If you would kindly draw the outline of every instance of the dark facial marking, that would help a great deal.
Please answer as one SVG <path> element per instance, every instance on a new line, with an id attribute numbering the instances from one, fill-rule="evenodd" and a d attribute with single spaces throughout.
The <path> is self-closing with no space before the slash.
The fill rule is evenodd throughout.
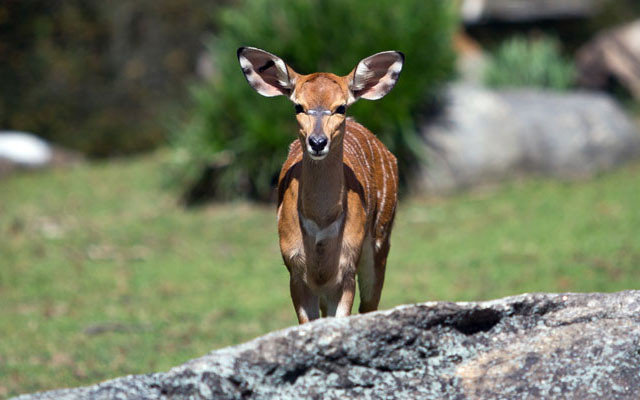
<path id="1" fill-rule="evenodd" d="M 272 60 L 268 60 L 263 66 L 259 67 L 258 71 L 261 72 L 261 73 L 275 65 L 274 61 Z"/>

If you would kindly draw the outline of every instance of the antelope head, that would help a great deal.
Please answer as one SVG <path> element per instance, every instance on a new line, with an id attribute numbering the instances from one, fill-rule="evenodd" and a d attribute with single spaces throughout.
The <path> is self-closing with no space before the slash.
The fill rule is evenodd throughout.
<path id="1" fill-rule="evenodd" d="M 347 76 L 338 76 L 331 73 L 315 73 L 307 75 L 298 74 L 280 58 L 266 51 L 250 47 L 240 47 L 237 53 L 242 70 L 249 84 L 261 95 L 268 97 L 283 95 L 288 97 L 295 105 L 296 118 L 299 125 L 299 139 L 310 158 L 317 161 L 322 160 L 327 157 L 331 150 L 342 145 L 347 108 L 360 98 L 375 100 L 384 96 L 392 89 L 397 81 L 403 65 L 404 57 L 402 53 L 395 51 L 388 51 L 375 54 L 360 61 Z"/>

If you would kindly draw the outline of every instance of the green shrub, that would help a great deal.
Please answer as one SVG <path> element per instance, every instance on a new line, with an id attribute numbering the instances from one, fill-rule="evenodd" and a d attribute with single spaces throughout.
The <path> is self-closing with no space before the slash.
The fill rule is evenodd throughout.
<path id="1" fill-rule="evenodd" d="M 245 81 L 236 57 L 236 49 L 241 46 L 259 47 L 280 56 L 300 74 L 327 71 L 342 75 L 348 74 L 360 59 L 383 50 L 398 50 L 405 53 L 406 61 L 400 80 L 392 92 L 383 99 L 375 102 L 360 100 L 348 112 L 379 136 L 400 160 L 401 171 L 406 174 L 416 154 L 415 118 L 434 94 L 436 85 L 451 76 L 454 58 L 450 41 L 456 25 L 456 14 L 452 2 L 436 0 L 413 0 L 393 3 L 365 0 L 352 1 L 334 0 L 301 1 L 293 0 L 270 1 L 262 0 L 246 0 L 239 7 L 228 8 L 218 15 L 219 35 L 211 38 L 208 44 L 216 73 L 209 82 L 193 88 L 194 109 L 188 122 L 174 131 L 176 179 L 192 186 L 206 164 L 225 164 L 217 172 L 214 182 L 215 196 L 222 199 L 244 196 L 260 199 L 269 199 L 277 174 L 297 131 L 292 104 L 284 97 L 268 99 L 256 94 Z"/>
<path id="2" fill-rule="evenodd" d="M 521 37 L 514 37 L 501 44 L 493 56 L 486 70 L 485 79 L 486 84 L 492 87 L 535 87 L 562 90 L 568 89 L 574 84 L 575 70 L 573 63 L 561 55 L 557 41 L 548 37 L 543 37 L 531 40 Z"/>

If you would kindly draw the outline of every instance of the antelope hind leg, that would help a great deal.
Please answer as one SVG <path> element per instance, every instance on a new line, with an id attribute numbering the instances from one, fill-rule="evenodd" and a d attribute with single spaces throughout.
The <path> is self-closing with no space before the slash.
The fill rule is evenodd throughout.
<path id="1" fill-rule="evenodd" d="M 374 250 L 374 245 L 367 243 L 363 248 L 359 264 L 358 273 L 358 281 L 360 292 L 360 300 L 359 313 L 365 313 L 377 310 L 380 300 L 385 276 L 386 262 L 389 251 L 389 238 L 387 237 L 383 242 L 379 250 Z"/>

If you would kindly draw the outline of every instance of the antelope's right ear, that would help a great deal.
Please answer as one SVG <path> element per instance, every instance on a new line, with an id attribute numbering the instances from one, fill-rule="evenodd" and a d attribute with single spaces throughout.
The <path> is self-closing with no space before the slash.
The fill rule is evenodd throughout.
<path id="1" fill-rule="evenodd" d="M 294 86 L 296 73 L 280 58 L 270 53 L 263 50 L 251 47 L 242 47 L 237 50 L 237 55 L 243 72 L 249 84 L 260 94 L 267 97 L 282 95 L 289 97 L 293 90 Z"/>

